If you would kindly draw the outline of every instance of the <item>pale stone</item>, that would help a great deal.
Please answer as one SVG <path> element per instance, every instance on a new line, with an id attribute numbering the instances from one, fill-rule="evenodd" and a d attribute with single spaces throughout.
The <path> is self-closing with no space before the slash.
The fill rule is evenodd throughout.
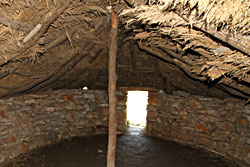
<path id="1" fill-rule="evenodd" d="M 250 116 L 247 116 L 247 119 L 250 124 Z"/>
<path id="2" fill-rule="evenodd" d="M 53 112 L 54 111 L 54 107 L 48 107 L 45 109 L 49 112 Z"/>
<path id="3" fill-rule="evenodd" d="M 25 100 L 25 103 L 28 104 L 32 104 L 36 103 L 34 99 L 29 99 L 31 100 Z"/>
<path id="4" fill-rule="evenodd" d="M 218 115 L 218 111 L 212 110 L 207 110 L 207 114 L 214 116 L 217 116 Z"/>
<path id="5" fill-rule="evenodd" d="M 95 95 L 93 94 L 84 94 L 83 97 L 86 98 L 94 99 L 95 97 Z"/>

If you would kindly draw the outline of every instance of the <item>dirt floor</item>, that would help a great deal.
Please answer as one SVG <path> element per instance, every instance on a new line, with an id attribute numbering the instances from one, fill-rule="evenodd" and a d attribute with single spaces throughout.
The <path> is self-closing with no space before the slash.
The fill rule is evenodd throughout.
<path id="1" fill-rule="evenodd" d="M 200 150 L 159 139 L 147 137 L 144 134 L 143 128 L 134 127 L 130 127 L 126 135 L 122 135 L 118 137 L 116 165 L 118 167 L 238 167 L 238 166 L 214 154 L 205 152 Z M 106 157 L 107 136 L 100 135 L 87 138 L 76 138 L 53 145 L 31 151 L 25 155 L 19 156 L 12 162 L 3 167 L 105 167 Z"/>

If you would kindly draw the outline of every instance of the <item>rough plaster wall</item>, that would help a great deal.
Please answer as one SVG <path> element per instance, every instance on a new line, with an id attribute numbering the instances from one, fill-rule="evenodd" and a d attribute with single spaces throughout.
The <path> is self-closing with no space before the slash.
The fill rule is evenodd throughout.
<path id="1" fill-rule="evenodd" d="M 6 159 L 15 157 L 31 149 L 54 143 L 66 139 L 76 136 L 86 136 L 100 134 L 107 134 L 108 118 L 108 100 L 107 91 L 93 90 L 69 90 L 65 91 L 61 90 L 60 91 L 46 92 L 46 94 L 32 94 L 4 99 L 0 99 L 0 162 Z M 126 117 L 126 93 L 121 92 L 117 92 L 118 102 L 117 109 L 118 131 L 124 132 Z"/>
<path id="2" fill-rule="evenodd" d="M 243 166 L 249 167 L 250 163 L 250 106 L 244 106 L 244 102 L 236 101 L 232 99 L 224 99 L 224 100 L 213 98 L 207 98 L 200 96 L 194 96 L 184 92 L 178 91 L 171 95 L 168 95 L 164 93 L 154 92 L 149 92 L 149 99 L 147 121 L 147 132 L 149 136 L 154 136 L 159 137 L 189 145 L 201 147 L 217 153 L 234 160 Z"/>

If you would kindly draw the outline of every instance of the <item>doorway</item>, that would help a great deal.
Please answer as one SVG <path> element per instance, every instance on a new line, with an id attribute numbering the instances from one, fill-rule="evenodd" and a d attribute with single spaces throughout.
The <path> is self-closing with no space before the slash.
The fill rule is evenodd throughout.
<path id="1" fill-rule="evenodd" d="M 128 125 L 144 127 L 146 126 L 147 109 L 148 99 L 148 91 L 128 91 L 127 106 L 127 123 Z"/>

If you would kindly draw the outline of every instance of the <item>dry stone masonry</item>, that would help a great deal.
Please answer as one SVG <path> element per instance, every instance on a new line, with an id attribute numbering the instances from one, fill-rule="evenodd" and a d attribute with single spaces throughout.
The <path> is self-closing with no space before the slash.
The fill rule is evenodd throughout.
<path id="1" fill-rule="evenodd" d="M 181 143 L 204 148 L 217 153 L 234 160 L 243 166 L 250 166 L 250 106 L 245 106 L 243 102 L 232 100 L 234 99 L 224 99 L 224 100 L 212 98 L 207 98 L 199 96 L 194 96 L 184 92 L 176 91 L 172 95 L 156 92 L 149 92 L 149 99 L 147 121 L 147 131 L 148 135 L 164 138 Z"/>
<path id="2" fill-rule="evenodd" d="M 48 144 L 52 144 L 62 140 L 77 136 L 86 136 L 100 134 L 107 134 L 108 118 L 108 100 L 107 91 L 95 90 L 62 90 L 60 91 L 46 92 L 46 94 L 32 94 L 8 98 L 0 100 L 0 162 L 26 152 L 31 149 L 43 146 Z M 117 106 L 118 132 L 124 132 L 126 117 L 126 93 L 117 91 L 118 104 Z"/>

